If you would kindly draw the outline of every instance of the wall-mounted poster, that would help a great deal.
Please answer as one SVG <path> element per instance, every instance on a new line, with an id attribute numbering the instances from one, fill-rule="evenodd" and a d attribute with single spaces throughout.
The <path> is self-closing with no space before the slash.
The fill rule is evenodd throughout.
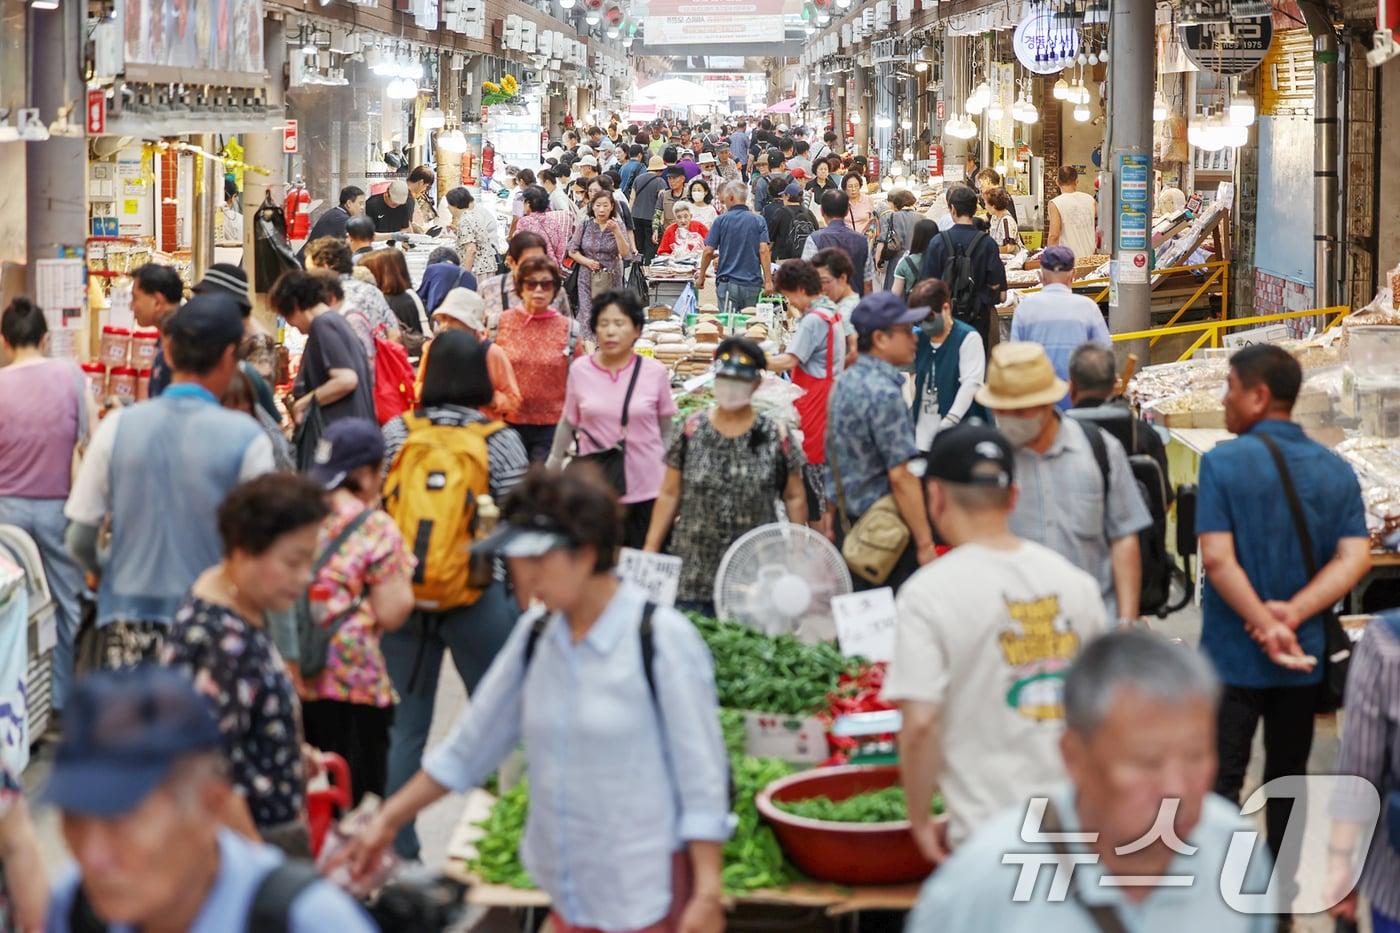
<path id="1" fill-rule="evenodd" d="M 123 18 L 126 64 L 186 68 L 220 72 L 260 73 L 264 71 L 263 40 L 264 0 L 123 0 L 118 6 Z"/>

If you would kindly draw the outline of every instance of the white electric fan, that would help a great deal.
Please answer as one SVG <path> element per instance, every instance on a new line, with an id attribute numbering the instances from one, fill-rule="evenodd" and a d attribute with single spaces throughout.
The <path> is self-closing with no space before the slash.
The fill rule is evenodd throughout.
<path id="1" fill-rule="evenodd" d="M 718 618 L 735 620 L 770 635 L 791 634 L 808 643 L 836 638 L 831 606 L 832 597 L 852 592 L 852 578 L 840 553 L 824 536 L 804 525 L 783 522 L 760 526 L 737 538 L 721 560 L 715 579 L 714 597 Z"/>

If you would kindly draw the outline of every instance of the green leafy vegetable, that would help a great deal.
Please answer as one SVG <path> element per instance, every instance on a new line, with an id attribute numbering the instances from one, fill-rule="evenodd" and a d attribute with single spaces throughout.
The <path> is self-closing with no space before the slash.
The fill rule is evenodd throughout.
<path id="1" fill-rule="evenodd" d="M 755 803 L 755 796 L 770 783 L 792 773 L 792 767 L 780 760 L 745 756 L 732 759 L 736 803 L 733 808 L 738 825 L 723 850 L 722 882 L 728 892 L 745 892 L 763 888 L 782 887 L 800 879 L 800 875 L 786 860 L 772 829 L 762 820 Z"/>
<path id="2" fill-rule="evenodd" d="M 907 818 L 906 800 L 903 788 L 897 785 L 879 790 L 857 794 L 836 802 L 825 796 L 792 801 L 772 801 L 777 808 L 799 817 L 834 822 L 859 823 L 878 823 L 903 821 Z M 931 812 L 936 815 L 943 811 L 942 795 L 935 793 L 932 804 Z"/>
<path id="3" fill-rule="evenodd" d="M 827 696 L 843 673 L 855 673 L 862 666 L 860 661 L 844 657 L 835 646 L 828 643 L 806 645 L 787 635 L 770 637 L 742 624 L 720 621 L 694 613 L 688 615 L 709 647 L 715 666 L 716 686 L 720 707 L 803 716 L 826 708 Z"/>
<path id="4" fill-rule="evenodd" d="M 536 886 L 521 862 L 519 853 L 528 813 L 528 780 L 521 780 L 495 802 L 486 820 L 475 825 L 485 829 L 485 835 L 476 843 L 477 857 L 469 862 L 468 866 L 473 873 L 487 883 L 506 885 L 515 888 L 532 889 Z"/>

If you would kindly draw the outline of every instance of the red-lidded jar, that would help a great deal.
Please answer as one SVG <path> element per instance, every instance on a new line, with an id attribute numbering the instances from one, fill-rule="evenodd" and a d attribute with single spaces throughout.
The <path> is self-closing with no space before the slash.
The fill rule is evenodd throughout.
<path id="1" fill-rule="evenodd" d="M 107 371 L 105 366 L 100 362 L 83 363 L 80 367 L 84 375 L 90 399 L 94 404 L 100 408 L 105 400 L 107 380 Z"/>
<path id="2" fill-rule="evenodd" d="M 135 401 L 137 397 L 137 372 L 134 368 L 122 366 L 113 368 L 109 371 L 108 386 L 109 393 L 116 398 L 123 401 Z"/>
<path id="3" fill-rule="evenodd" d="M 159 351 L 159 330 L 155 328 L 133 330 L 131 339 L 130 358 L 130 365 L 139 371 L 152 368 L 156 356 Z"/>
<path id="4" fill-rule="evenodd" d="M 138 401 L 148 400 L 149 396 L 149 389 L 152 371 L 148 368 L 146 369 L 141 369 L 137 371 L 136 397 Z"/>
<path id="5" fill-rule="evenodd" d="M 103 327 L 100 341 L 99 358 L 102 363 L 109 368 L 126 367 L 129 356 L 131 341 L 131 333 L 128 329 L 108 325 Z"/>

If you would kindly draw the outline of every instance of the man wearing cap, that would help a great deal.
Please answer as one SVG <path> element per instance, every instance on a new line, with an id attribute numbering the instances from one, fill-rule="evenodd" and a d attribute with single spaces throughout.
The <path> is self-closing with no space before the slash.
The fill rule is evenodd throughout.
<path id="1" fill-rule="evenodd" d="M 239 308 L 243 322 L 245 339 L 258 337 L 267 333 L 251 318 L 252 303 L 249 297 L 247 275 L 241 267 L 230 263 L 214 263 L 206 272 L 204 278 L 192 288 L 195 294 L 219 294 L 231 298 Z M 246 375 L 252 384 L 257 403 L 268 414 L 274 425 L 280 424 L 281 418 L 272 390 L 263 376 L 246 358 L 239 363 L 240 370 Z M 245 356 L 244 347 L 240 345 L 240 356 Z"/>
<path id="2" fill-rule="evenodd" d="M 667 166 L 660 155 L 651 155 L 645 170 L 634 176 L 630 200 L 635 240 L 647 263 L 655 256 L 660 232 L 654 226 L 660 196 L 669 186 L 664 176 Z"/>
<path id="3" fill-rule="evenodd" d="M 56 882 L 45 928 L 50 933 L 82 933 L 93 930 L 179 930 L 226 933 L 248 929 L 283 929 L 296 933 L 333 929 L 341 933 L 368 933 L 378 928 L 350 897 L 317 876 L 312 865 L 285 861 L 280 851 L 244 837 L 223 825 L 232 794 L 223 740 L 210 705 L 182 674 L 145 666 L 133 671 L 95 673 L 81 681 L 66 714 L 64 735 L 43 797 L 60 810 L 64 840 L 76 863 Z"/>
<path id="4" fill-rule="evenodd" d="M 638 175 L 645 170 L 643 160 L 644 148 L 637 145 L 629 145 L 625 147 L 627 152 L 627 160 L 619 167 L 619 174 L 621 181 L 620 191 L 626 196 L 630 196 L 633 183 Z"/>
<path id="5" fill-rule="evenodd" d="M 588 181 L 598 176 L 598 161 L 594 155 L 583 155 L 577 162 L 578 172 L 578 176 L 584 180 Z"/>
<path id="6" fill-rule="evenodd" d="M 755 305 L 761 290 L 772 291 L 771 252 L 767 226 L 762 217 L 747 207 L 748 189 L 743 183 L 729 182 L 722 187 L 720 194 L 725 210 L 711 227 L 695 278 L 696 289 L 704 289 L 707 270 L 719 252 L 716 276 L 716 292 L 721 311 L 737 311 Z"/>
<path id="7" fill-rule="evenodd" d="M 773 246 L 773 260 L 800 259 L 806 240 L 818 227 L 817 220 L 803 204 L 803 190 L 800 184 L 794 180 L 785 187 L 782 200 L 769 216 L 769 238 Z M 805 236 L 800 243 L 795 243 L 792 234 L 794 224 L 798 224 L 799 235 L 805 231 Z"/>
<path id="8" fill-rule="evenodd" d="M 838 379 L 833 389 L 826 436 L 828 500 L 837 503 L 837 542 L 880 499 L 892 495 L 903 523 L 910 529 L 910 544 L 885 584 L 896 589 L 920 566 L 934 559 L 934 543 L 919 481 L 909 466 L 918 455 L 913 425 L 904 396 L 904 370 L 914 364 L 917 344 L 913 327 L 927 315 L 927 308 L 908 309 L 901 297 L 885 291 L 862 298 L 851 315 L 857 335 L 858 359 Z M 863 580 L 858 580 L 856 588 L 868 588 Z"/>
<path id="9" fill-rule="evenodd" d="M 397 233 L 408 229 L 412 226 L 414 211 L 412 197 L 408 183 L 400 178 L 392 181 L 384 192 L 370 196 L 365 205 L 365 213 L 373 222 L 378 233 Z"/>
<path id="10" fill-rule="evenodd" d="M 939 433 L 924 460 L 923 483 L 930 519 L 952 551 L 915 573 L 898 594 L 895 648 L 884 683 L 883 698 L 897 704 L 904 720 L 899 739 L 901 775 L 913 837 L 926 857 L 936 864 L 997 811 L 1047 791 L 1066 779 L 1058 744 L 1064 729 L 1063 676 L 1083 645 L 1106 629 L 1107 620 L 1096 580 L 1048 548 L 1015 535 L 1008 522 L 1017 498 L 1015 453 L 996 428 L 965 423 Z M 946 823 L 930 817 L 930 801 L 936 788 L 943 794 L 949 817 Z"/>
<path id="11" fill-rule="evenodd" d="M 670 165 L 663 172 L 667 187 L 658 194 L 657 205 L 653 215 L 652 235 L 659 242 L 660 235 L 676 220 L 673 211 L 675 204 L 686 202 L 685 190 L 687 179 L 684 171 L 679 165 Z"/>
<path id="12" fill-rule="evenodd" d="M 153 657 L 184 595 L 200 572 L 220 560 L 222 549 L 216 526 L 216 510 L 233 485 L 275 469 L 271 440 L 254 418 L 222 407 L 219 401 L 237 370 L 237 348 L 245 332 L 237 304 L 223 294 L 196 295 L 165 322 L 165 346 L 175 370 L 171 386 L 160 397 L 108 413 L 92 438 L 65 508 L 68 547 L 82 568 L 101 577 L 97 611 L 100 662 L 106 667 L 128 666 Z M 111 553 L 101 562 L 97 552 L 98 529 L 111 517 Z"/>
<path id="13" fill-rule="evenodd" d="M 1068 392 L 1068 384 L 1057 376 L 1042 346 L 1018 341 L 993 347 L 985 385 L 977 392 L 976 401 L 993 411 L 999 429 L 1016 449 L 1016 473 L 1021 477 L 1020 494 L 1011 517 L 1012 531 L 1049 547 L 1097 579 L 1110 618 L 1130 623 L 1138 617 L 1141 571 L 1138 535 L 1152 520 L 1134 479 L 1124 449 L 1116 439 L 1092 425 L 1061 416 L 1059 404 Z"/>
<path id="14" fill-rule="evenodd" d="M 1074 294 L 1070 289 L 1076 258 L 1067 246 L 1048 246 L 1040 255 L 1042 289 L 1022 298 L 1013 315 L 1009 340 L 1035 342 L 1044 347 L 1058 377 L 1068 381 L 1070 355 L 1082 344 L 1091 342 L 1111 347 L 1111 338 L 1103 315 L 1095 301 L 1087 296 Z M 1062 409 L 1069 409 L 1069 399 L 1067 395 L 1058 406 Z"/>

